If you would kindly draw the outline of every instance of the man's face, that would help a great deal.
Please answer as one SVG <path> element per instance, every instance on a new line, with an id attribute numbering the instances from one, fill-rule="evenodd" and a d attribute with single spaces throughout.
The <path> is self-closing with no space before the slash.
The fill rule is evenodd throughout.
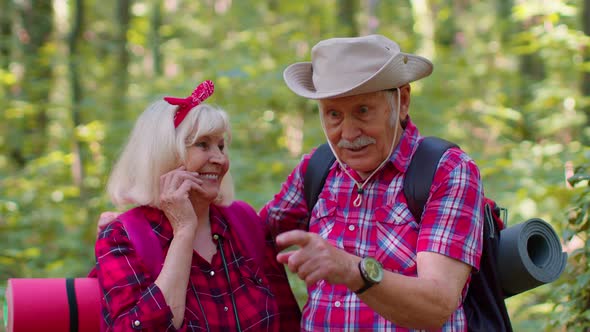
<path id="1" fill-rule="evenodd" d="M 340 160 L 356 171 L 363 177 L 367 176 L 374 170 L 388 157 L 395 133 L 395 126 L 398 126 L 397 135 L 401 135 L 402 130 L 396 115 L 392 116 L 390 93 L 381 91 L 372 93 L 336 98 L 319 100 L 320 103 L 326 134 Z"/>

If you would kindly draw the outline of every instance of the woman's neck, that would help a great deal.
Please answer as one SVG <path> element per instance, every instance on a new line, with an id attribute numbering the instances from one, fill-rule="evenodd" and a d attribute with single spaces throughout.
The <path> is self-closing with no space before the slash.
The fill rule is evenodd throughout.
<path id="1" fill-rule="evenodd" d="M 193 204 L 197 218 L 198 224 L 195 232 L 195 239 L 193 245 L 193 249 L 203 258 L 208 262 L 211 263 L 213 257 L 217 250 L 215 244 L 212 239 L 210 217 L 210 204 L 195 205 Z"/>
<path id="2" fill-rule="evenodd" d="M 199 197 L 195 197 L 191 194 L 189 192 L 189 198 L 190 200 L 196 215 L 199 220 L 206 218 L 208 219 L 210 208 L 212 202 L 211 201 L 203 200 L 203 198 Z"/>

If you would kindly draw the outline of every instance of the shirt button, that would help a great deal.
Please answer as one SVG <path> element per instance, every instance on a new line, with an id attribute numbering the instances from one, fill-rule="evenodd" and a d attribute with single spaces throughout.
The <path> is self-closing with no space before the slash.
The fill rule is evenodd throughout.
<path id="1" fill-rule="evenodd" d="M 141 324 L 142 323 L 138 320 L 135 320 L 133 323 L 133 324 L 135 327 L 139 327 Z"/>
<path id="2" fill-rule="evenodd" d="M 334 305 L 336 306 L 334 307 L 340 307 L 341 306 L 341 302 L 340 301 L 336 301 Z"/>
<path id="3" fill-rule="evenodd" d="M 219 235 L 218 234 L 214 234 L 213 237 L 214 240 L 218 240 L 219 239 Z"/>
<path id="4" fill-rule="evenodd" d="M 226 312 L 229 310 L 227 306 L 225 306 L 224 309 L 225 313 Z"/>
<path id="5" fill-rule="evenodd" d="M 210 271 L 210 276 L 214 276 L 215 274 L 215 272 L 214 271 Z"/>
<path id="6" fill-rule="evenodd" d="M 355 230 L 355 226 L 353 225 L 349 225 L 348 228 L 350 231 L 354 231 Z"/>

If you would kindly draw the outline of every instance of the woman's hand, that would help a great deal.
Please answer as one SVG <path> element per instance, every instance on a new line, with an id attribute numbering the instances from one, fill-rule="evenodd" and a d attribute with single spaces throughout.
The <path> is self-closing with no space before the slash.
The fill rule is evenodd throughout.
<path id="1" fill-rule="evenodd" d="M 179 232 L 189 232 L 193 235 L 198 225 L 198 220 L 190 200 L 189 195 L 192 190 L 198 193 L 205 194 L 202 188 L 203 180 L 198 178 L 198 173 L 186 171 L 186 167 L 182 166 L 165 174 L 160 177 L 160 196 L 161 208 L 164 212 L 169 220 L 174 231 L 175 236 Z"/>
<path id="2" fill-rule="evenodd" d="M 99 234 L 110 222 L 111 222 L 118 217 L 120 213 L 111 211 L 105 211 L 107 212 L 102 212 L 99 218 L 97 225 L 97 238 Z"/>

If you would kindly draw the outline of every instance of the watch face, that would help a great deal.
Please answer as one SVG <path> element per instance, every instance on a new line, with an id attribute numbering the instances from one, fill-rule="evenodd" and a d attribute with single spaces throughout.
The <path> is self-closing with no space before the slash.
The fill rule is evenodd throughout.
<path id="1" fill-rule="evenodd" d="M 364 269 L 369 280 L 373 282 L 377 283 L 381 281 L 383 276 L 383 270 L 381 264 L 376 260 L 372 258 L 365 258 L 364 265 Z"/>

